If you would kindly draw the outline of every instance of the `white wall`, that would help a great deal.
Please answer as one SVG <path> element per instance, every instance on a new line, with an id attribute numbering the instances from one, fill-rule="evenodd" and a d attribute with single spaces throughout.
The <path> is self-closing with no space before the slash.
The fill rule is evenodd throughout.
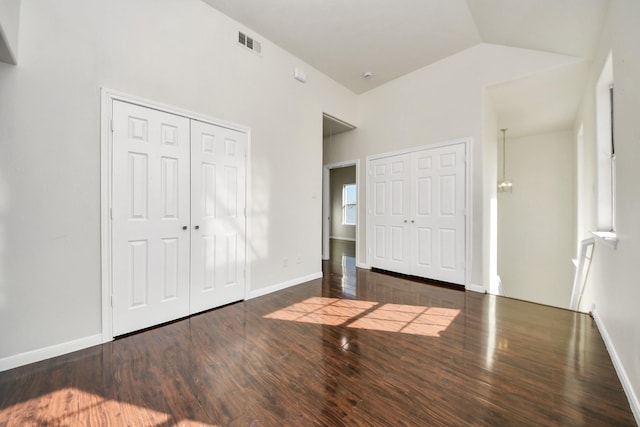
<path id="1" fill-rule="evenodd" d="M 321 272 L 322 116 L 323 111 L 356 123 L 355 95 L 262 37 L 247 30 L 199 0 L 66 0 L 62 2 L 23 0 L 21 10 L 19 67 L 0 63 L 0 338 L 0 359 L 101 333 L 100 230 L 100 88 L 105 87 L 251 127 L 251 196 L 250 227 L 251 287 L 254 292 Z M 245 30 L 263 43 L 262 55 L 256 55 L 237 44 L 237 30 Z M 303 85 L 292 78 L 294 65 L 306 70 L 308 81 Z M 283 258 L 296 259 L 300 255 L 301 262 L 283 266 Z"/>
<path id="2" fill-rule="evenodd" d="M 488 292 L 494 294 L 499 294 L 498 284 L 497 263 L 497 173 L 498 166 L 497 157 L 498 115 L 489 89 L 485 89 L 483 100 L 483 174 L 483 209 L 482 214 L 484 219 L 482 233 L 483 242 L 482 261 L 483 270 L 482 279 L 483 288 Z"/>
<path id="3" fill-rule="evenodd" d="M 342 191 L 345 184 L 356 184 L 356 166 L 350 166 L 348 167 L 336 168 L 330 170 L 330 190 L 331 212 L 331 220 L 330 237 L 335 238 L 339 238 L 351 240 L 355 240 L 356 236 L 356 226 L 352 225 L 342 225 Z"/>
<path id="4" fill-rule="evenodd" d="M 0 0 L 0 62 L 12 64 L 16 64 L 18 51 L 18 39 L 20 8 L 20 0 Z"/>
<path id="5" fill-rule="evenodd" d="M 484 195 L 483 141 L 485 120 L 483 116 L 484 88 L 488 86 L 575 61 L 575 58 L 529 50 L 486 44 L 480 44 L 365 93 L 359 97 L 358 129 L 334 136 L 324 160 L 326 164 L 359 158 L 366 164 L 366 156 L 466 137 L 473 137 L 472 152 L 472 233 L 472 254 L 471 277 L 472 285 L 484 288 L 483 271 L 488 271 L 488 265 L 483 265 L 483 251 L 489 250 L 487 241 L 483 237 L 483 229 L 489 226 L 489 220 L 484 213 L 484 200 L 491 195 Z M 358 263 L 366 263 L 366 237 L 361 235 L 357 250 Z M 364 200 L 360 200 L 359 219 L 362 231 L 366 215 Z M 361 169 L 361 182 L 366 182 L 366 168 Z"/>
<path id="6" fill-rule="evenodd" d="M 640 300 L 640 286 L 638 280 L 640 245 L 640 142 L 640 81 L 640 56 L 638 48 L 640 37 L 640 2 L 633 0 L 612 0 L 590 81 L 585 91 L 581 113 L 576 122 L 576 133 L 581 123 L 584 127 L 585 155 L 585 194 L 589 209 L 584 216 L 585 232 L 596 229 L 596 199 L 592 193 L 596 179 L 596 168 L 595 85 L 608 53 L 613 51 L 613 68 L 615 91 L 614 109 L 615 113 L 614 135 L 616 142 L 617 164 L 617 248 L 613 249 L 601 241 L 597 241 L 591 269 L 580 308 L 587 311 L 595 304 L 595 316 L 601 323 L 605 337 L 613 351 L 613 358 L 623 379 L 627 394 L 631 399 L 636 418 L 640 423 L 640 310 L 637 305 Z"/>
<path id="7" fill-rule="evenodd" d="M 513 191 L 509 193 L 498 193 L 498 273 L 502 281 L 506 296 L 568 309 L 572 286 L 574 267 L 571 259 L 575 255 L 574 234 L 575 227 L 574 210 L 574 141 L 571 130 L 516 138 L 506 138 L 507 160 L 507 176 L 513 183 Z M 502 148 L 499 149 L 498 165 L 502 165 Z"/>

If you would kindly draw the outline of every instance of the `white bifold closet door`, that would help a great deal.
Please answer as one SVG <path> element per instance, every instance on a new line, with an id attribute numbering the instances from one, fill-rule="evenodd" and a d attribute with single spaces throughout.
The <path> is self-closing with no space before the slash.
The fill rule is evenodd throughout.
<path id="1" fill-rule="evenodd" d="M 189 315 L 190 236 L 189 226 L 190 216 L 190 121 L 185 118 L 121 102 L 113 102 L 112 261 L 112 276 L 113 334 L 119 335 Z"/>
<path id="2" fill-rule="evenodd" d="M 113 336 L 120 335 L 173 320 L 201 311 L 243 299 L 244 295 L 245 241 L 245 170 L 246 134 L 172 114 L 119 101 L 113 101 L 112 194 L 112 304 Z"/>
<path id="3" fill-rule="evenodd" d="M 191 192 L 192 196 L 191 213 L 191 221 L 194 225 L 191 236 L 191 314 L 243 299 L 245 286 L 245 243 L 246 228 L 245 214 L 246 210 L 245 179 L 247 136 L 241 132 L 193 120 L 191 130 L 192 151 L 191 158 Z"/>
<path id="4" fill-rule="evenodd" d="M 410 209 L 410 190 L 411 176 L 410 172 L 411 154 L 403 154 L 377 159 L 371 162 L 370 169 L 370 179 L 372 179 L 372 203 L 371 223 L 373 240 L 372 257 L 372 266 L 386 270 L 408 274 L 411 266 L 410 253 L 411 246 L 409 221 L 411 216 Z"/>
<path id="5" fill-rule="evenodd" d="M 373 160 L 370 165 L 371 193 L 370 215 L 371 223 L 371 257 L 372 267 L 464 285 L 465 275 L 466 210 L 465 203 L 465 144 L 455 144 L 399 155 L 394 155 Z"/>

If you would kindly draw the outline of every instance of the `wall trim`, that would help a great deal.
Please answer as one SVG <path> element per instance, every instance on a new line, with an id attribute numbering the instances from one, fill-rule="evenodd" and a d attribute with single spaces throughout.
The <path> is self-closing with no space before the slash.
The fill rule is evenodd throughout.
<path id="1" fill-rule="evenodd" d="M 634 390 L 629 378 L 616 350 L 612 340 L 601 317 L 595 309 L 595 307 L 593 307 L 591 314 L 602 337 L 609 354 L 612 360 L 615 369 L 626 395 L 637 424 L 640 425 L 640 401 Z"/>
<path id="2" fill-rule="evenodd" d="M 374 154 L 366 156 L 366 160 L 369 161 L 399 155 L 412 153 L 417 151 L 421 151 L 427 149 L 432 149 L 450 146 L 462 143 L 466 144 L 470 144 L 472 141 L 472 137 L 465 137 L 461 138 L 436 142 L 435 143 L 427 144 L 381 153 Z"/>
<path id="3" fill-rule="evenodd" d="M 330 239 L 346 241 L 356 242 L 356 238 L 344 237 L 334 236 L 330 236 Z"/>
<path id="4" fill-rule="evenodd" d="M 323 273 L 321 272 L 311 274 L 293 279 L 277 284 L 273 285 L 263 288 L 253 290 L 249 293 L 248 300 L 262 296 L 308 282 L 314 280 L 323 278 Z"/>
<path id="5" fill-rule="evenodd" d="M 59 356 L 90 347 L 102 344 L 102 334 L 96 334 L 90 336 L 38 349 L 25 352 L 0 359 L 0 372 Z"/>
<path id="6" fill-rule="evenodd" d="M 356 262 L 356 267 L 359 268 L 370 270 L 371 268 L 371 266 L 369 264 L 360 262 Z"/>
<path id="7" fill-rule="evenodd" d="M 472 284 L 470 283 L 465 286 L 465 290 L 470 291 L 481 293 L 486 293 L 486 289 L 482 285 Z"/>

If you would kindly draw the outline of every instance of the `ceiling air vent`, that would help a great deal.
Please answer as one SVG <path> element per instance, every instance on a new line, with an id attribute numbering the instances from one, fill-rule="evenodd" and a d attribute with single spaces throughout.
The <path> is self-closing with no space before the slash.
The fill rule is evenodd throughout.
<path id="1" fill-rule="evenodd" d="M 260 53 L 261 51 L 261 43 L 256 40 L 248 36 L 242 32 L 238 32 L 238 41 L 239 43 L 252 51 L 256 53 Z"/>

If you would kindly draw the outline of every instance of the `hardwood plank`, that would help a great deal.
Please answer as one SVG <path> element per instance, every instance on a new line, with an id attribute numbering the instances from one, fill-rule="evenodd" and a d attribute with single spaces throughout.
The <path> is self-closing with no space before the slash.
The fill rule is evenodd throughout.
<path id="1" fill-rule="evenodd" d="M 333 247 L 332 260 L 324 263 L 324 278 L 249 301 L 228 306 L 89 349 L 0 373 L 0 426 L 80 425 L 219 426 L 326 426 L 571 425 L 635 425 L 633 416 L 601 337 L 589 316 L 516 300 L 437 287 L 354 268 L 353 246 Z"/>

